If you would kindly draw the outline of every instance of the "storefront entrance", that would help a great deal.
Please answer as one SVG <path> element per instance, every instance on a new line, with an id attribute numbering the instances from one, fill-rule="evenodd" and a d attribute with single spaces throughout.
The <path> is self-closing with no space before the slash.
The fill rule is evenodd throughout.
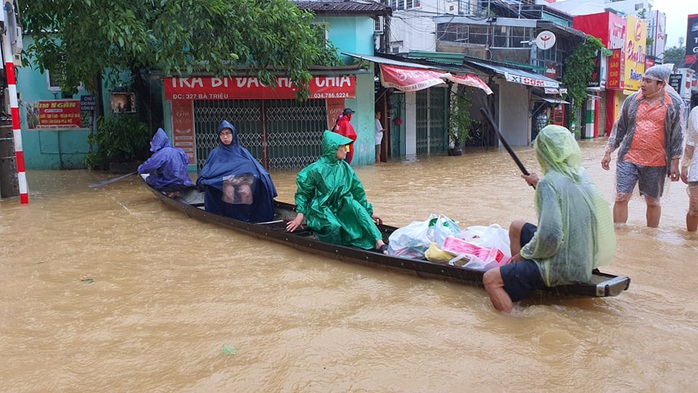
<path id="1" fill-rule="evenodd" d="M 197 169 L 201 171 L 211 150 L 219 144 L 217 129 L 222 120 L 228 120 L 236 127 L 241 145 L 248 149 L 253 156 L 257 157 L 264 166 L 271 169 L 301 168 L 317 160 L 321 153 L 320 144 L 323 132 L 327 127 L 326 105 L 324 99 L 310 99 L 305 101 L 287 100 L 222 100 L 216 101 L 206 100 L 194 101 L 194 121 L 196 132 L 196 145 Z"/>

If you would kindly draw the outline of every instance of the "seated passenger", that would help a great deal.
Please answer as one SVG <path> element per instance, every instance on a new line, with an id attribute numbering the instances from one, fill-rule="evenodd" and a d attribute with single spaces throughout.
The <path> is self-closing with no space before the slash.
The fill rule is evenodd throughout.
<path id="1" fill-rule="evenodd" d="M 538 226 L 519 220 L 510 225 L 510 242 L 512 257 L 509 264 L 489 270 L 483 275 L 483 283 L 493 305 L 498 311 L 512 311 L 513 303 L 530 296 L 533 290 L 570 283 L 589 281 L 595 268 L 610 263 L 615 251 L 615 235 L 610 208 L 603 195 L 586 174 L 583 167 L 580 149 L 572 133 L 563 126 L 549 125 L 542 129 L 536 138 L 533 145 L 544 174 L 540 180 L 535 173 L 521 176 L 527 183 L 535 188 L 535 206 L 538 217 Z"/>
<path id="2" fill-rule="evenodd" d="M 218 128 L 220 145 L 212 150 L 196 182 L 198 188 L 205 193 L 204 203 L 206 211 L 217 214 L 248 222 L 262 222 L 274 220 L 274 199 L 277 195 L 275 187 L 268 172 L 245 148 L 239 145 L 237 131 L 228 121 L 223 120 Z"/>
<path id="3" fill-rule="evenodd" d="M 147 184 L 160 191 L 168 193 L 174 193 L 184 188 L 193 186 L 193 183 L 187 171 L 187 166 L 189 162 L 189 158 L 182 149 L 170 146 L 170 141 L 163 129 L 160 127 L 150 142 L 150 150 L 155 153 L 137 168 L 139 174 L 150 174 L 146 179 Z"/>
<path id="4" fill-rule="evenodd" d="M 382 234 L 376 224 L 382 224 L 381 218 L 373 212 L 373 207 L 367 200 L 362 184 L 349 164 L 345 159 L 347 154 L 347 146 L 353 142 L 350 138 L 325 130 L 322 141 L 322 157 L 302 170 L 297 175 L 297 190 L 295 197 L 297 216 L 287 224 L 287 231 L 292 232 L 299 228 L 305 218 L 308 228 L 316 232 L 319 240 L 333 244 L 352 246 L 364 249 L 372 249 L 387 254 L 387 244 L 384 243 Z"/>

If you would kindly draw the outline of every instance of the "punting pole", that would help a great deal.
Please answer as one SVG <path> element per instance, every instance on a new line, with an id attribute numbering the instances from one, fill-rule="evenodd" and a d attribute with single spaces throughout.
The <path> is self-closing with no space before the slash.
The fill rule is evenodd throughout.
<path id="1" fill-rule="evenodd" d="M 20 197 L 21 204 L 28 204 L 28 191 L 23 150 L 19 112 L 14 64 L 12 51 L 9 34 L 6 29 L 2 33 L 2 50 L 5 66 L 5 70 L 7 82 L 7 94 L 9 95 L 14 142 Z M 3 8 L 0 12 L 0 21 L 6 27 L 8 24 L 6 18 L 6 12 Z"/>

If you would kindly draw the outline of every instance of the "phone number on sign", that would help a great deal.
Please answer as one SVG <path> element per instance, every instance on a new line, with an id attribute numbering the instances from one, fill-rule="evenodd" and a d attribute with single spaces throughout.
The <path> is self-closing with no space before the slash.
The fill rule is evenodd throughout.
<path id="1" fill-rule="evenodd" d="M 350 98 L 350 97 L 349 93 L 340 93 L 326 92 L 322 92 L 320 93 L 314 93 L 312 94 L 312 98 L 320 99 L 335 98 Z"/>

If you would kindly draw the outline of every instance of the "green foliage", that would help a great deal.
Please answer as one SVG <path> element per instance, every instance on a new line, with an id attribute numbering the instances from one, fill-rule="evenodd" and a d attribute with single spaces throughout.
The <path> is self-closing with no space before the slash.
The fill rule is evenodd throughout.
<path id="1" fill-rule="evenodd" d="M 680 67 L 684 65 L 685 61 L 685 57 L 686 47 L 681 47 L 673 46 L 675 47 L 665 49 L 664 56 L 664 63 L 670 63 L 675 64 L 676 67 Z"/>
<path id="2" fill-rule="evenodd" d="M 86 155 L 84 162 L 90 168 L 102 166 L 112 163 L 121 163 L 147 159 L 149 152 L 149 142 L 150 138 L 147 126 L 138 119 L 137 115 L 129 114 L 121 114 L 97 119 L 97 130 L 87 138 L 89 143 L 97 146 L 97 150 Z"/>
<path id="3" fill-rule="evenodd" d="M 593 74 L 594 66 L 594 60 L 598 53 L 604 46 L 598 38 L 589 35 L 583 44 L 576 47 L 570 56 L 565 59 L 565 67 L 562 79 L 563 84 L 568 90 L 568 97 L 573 100 L 572 113 L 572 123 L 578 123 L 576 116 L 579 109 L 586 99 L 586 90 Z"/>
<path id="4" fill-rule="evenodd" d="M 465 94 L 465 90 L 460 86 L 457 91 L 451 91 L 449 114 L 449 138 L 456 148 L 461 147 L 463 141 L 467 140 L 470 136 L 470 128 L 473 121 L 470 113 L 471 103 L 470 98 Z"/>
<path id="5" fill-rule="evenodd" d="M 120 72 L 143 69 L 159 69 L 166 75 L 187 74 L 205 72 L 220 77 L 233 75 L 236 67 L 251 66 L 263 82 L 271 84 L 275 72 L 283 72 L 298 86 L 305 90 L 311 77 L 308 69 L 314 65 L 338 65 L 337 52 L 312 28 L 313 15 L 300 9 L 292 2 L 285 0 L 178 0 L 156 1 L 68 0 L 34 0 L 22 2 L 22 14 L 25 33 L 34 37 L 34 43 L 25 49 L 29 57 L 35 58 L 41 71 L 48 69 L 64 74 L 65 87 L 76 86 L 83 81 L 89 91 L 94 92 L 95 86 L 90 85 L 96 76 L 104 76 L 112 86 L 118 83 Z"/>

